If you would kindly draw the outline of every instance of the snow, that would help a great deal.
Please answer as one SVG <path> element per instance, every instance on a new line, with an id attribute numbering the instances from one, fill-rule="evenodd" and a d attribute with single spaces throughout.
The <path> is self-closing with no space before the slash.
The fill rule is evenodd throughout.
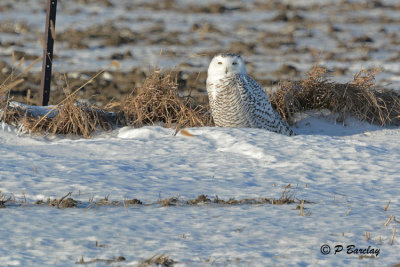
<path id="1" fill-rule="evenodd" d="M 2 194 L 15 197 L 18 203 L 6 203 L 6 208 L 0 210 L 2 229 L 0 233 L 0 262 L 6 266 L 70 266 L 81 260 L 110 259 L 122 256 L 127 260 L 112 265 L 133 266 L 155 255 L 165 254 L 182 266 L 303 266 L 311 265 L 338 266 L 392 265 L 400 262 L 398 254 L 400 244 L 397 235 L 390 246 L 395 220 L 385 225 L 391 214 L 399 216 L 399 186 L 400 130 L 396 128 L 382 128 L 348 118 L 341 125 L 314 112 L 300 115 L 294 129 L 299 135 L 290 137 L 258 129 L 239 129 L 204 127 L 186 129 L 193 137 L 157 126 L 138 128 L 125 127 L 106 133 L 98 133 L 91 139 L 27 135 L 4 123 L 0 127 L 0 189 Z M 262 204 L 252 205 L 230 205 L 206 204 L 190 206 L 183 202 L 203 194 L 213 199 L 217 194 L 220 199 L 279 198 L 286 189 L 295 195 L 297 204 L 281 205 Z M 44 205 L 34 205 L 33 201 L 59 198 L 72 191 L 72 198 L 81 202 L 74 208 L 60 209 Z M 100 200 L 107 196 L 111 200 L 140 199 L 145 205 L 90 207 L 89 199 Z M 359 254 L 346 254 L 347 245 L 381 250 L 376 258 L 359 258 Z M 156 201 L 170 197 L 180 197 L 178 206 L 163 207 Z M 310 202 L 304 204 L 306 216 L 302 216 L 296 207 L 302 199 Z M 330 255 L 323 255 L 319 250 L 324 243 L 332 248 Z M 342 245 L 344 250 L 333 256 L 336 245 Z M 88 266 L 111 266 L 99 261 Z M 370 233 L 370 241 L 365 240 L 365 232 Z M 25 197 L 28 204 L 19 205 Z M 383 209 L 390 199 L 388 210 Z"/>

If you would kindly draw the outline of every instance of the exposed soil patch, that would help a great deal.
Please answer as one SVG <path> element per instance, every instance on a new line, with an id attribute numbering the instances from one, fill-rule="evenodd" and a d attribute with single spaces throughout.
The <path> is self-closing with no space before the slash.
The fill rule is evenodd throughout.
<path id="1" fill-rule="evenodd" d="M 140 68 L 136 68 L 128 72 L 108 71 L 93 80 L 79 91 L 77 95 L 81 102 L 95 105 L 100 107 L 104 107 L 112 101 L 121 101 L 135 88 L 142 87 L 150 72 Z M 208 99 L 205 88 L 206 72 L 198 73 L 189 73 L 180 71 L 178 72 L 171 72 L 171 76 L 177 81 L 178 91 L 181 96 L 190 96 L 196 104 L 201 105 L 208 103 Z M 65 74 L 55 72 L 52 79 L 52 83 L 51 96 L 49 104 L 54 105 L 62 101 L 66 96 L 66 91 L 72 91 L 80 87 L 96 74 L 96 72 L 73 73 Z M 39 102 L 40 92 L 40 81 L 41 77 L 39 73 L 29 73 L 31 72 L 20 75 L 24 82 L 13 88 L 10 93 L 11 100 L 36 106 Z M 12 73 L 12 67 L 3 61 L 0 61 L 0 81 L 4 81 Z"/>
<path id="2" fill-rule="evenodd" d="M 386 64 L 386 75 L 377 78 L 378 85 L 387 85 L 391 88 L 398 88 L 400 72 L 389 65 L 398 62 L 397 49 L 399 45 L 397 30 L 400 24 L 400 4 L 392 2 L 387 3 L 382 1 L 364 2 L 344 1 L 339 5 L 329 2 L 310 4 L 293 3 L 289 4 L 273 1 L 266 3 L 251 1 L 239 5 L 235 2 L 223 1 L 217 3 L 173 1 L 140 1 L 133 6 L 129 1 L 112 1 L 72 0 L 71 5 L 60 4 L 57 17 L 75 16 L 77 20 L 56 29 L 56 43 L 55 60 L 63 62 L 63 67 L 54 71 L 50 104 L 56 104 L 65 97 L 64 89 L 67 81 L 72 89 L 82 84 L 95 73 L 78 67 L 86 61 L 97 62 L 96 69 L 102 69 L 107 60 L 117 60 L 128 63 L 126 68 L 117 72 L 109 72 L 88 84 L 79 94 L 79 100 L 102 107 L 112 100 L 121 100 L 134 88 L 143 83 L 151 65 L 157 65 L 157 56 L 162 50 L 161 60 L 171 61 L 169 67 L 175 67 L 180 94 L 192 96 L 195 103 L 206 104 L 205 84 L 207 65 L 214 54 L 226 51 L 240 53 L 248 63 L 248 72 L 263 86 L 269 88 L 281 80 L 299 80 L 304 77 L 306 71 L 320 59 L 324 67 L 328 68 L 336 79 L 350 78 L 354 73 L 354 63 L 370 68 Z M 32 49 L 33 44 L 38 43 L 35 25 L 40 25 L 37 16 L 14 20 L 5 19 L 0 22 L 0 46 L 6 48 L 1 56 L 8 59 L 6 64 L 0 62 L 0 81 L 11 72 L 10 63 L 13 50 L 17 59 L 32 60 L 41 55 L 41 49 Z M 30 72 L 23 75 L 24 81 L 11 91 L 11 95 L 16 101 L 32 104 L 38 103 L 39 95 L 40 77 L 38 73 Z M 91 15 L 95 19 L 104 15 L 103 10 L 110 10 L 113 15 L 99 21 L 81 23 L 81 19 Z M 19 4 L 3 3 L 0 7 L 0 13 L 11 13 Z M 199 54 L 200 60 L 195 59 L 181 60 Z M 80 71 L 63 71 L 72 67 Z M 378 62 L 376 66 L 365 63 Z M 73 8 L 79 4 L 83 8 Z"/>

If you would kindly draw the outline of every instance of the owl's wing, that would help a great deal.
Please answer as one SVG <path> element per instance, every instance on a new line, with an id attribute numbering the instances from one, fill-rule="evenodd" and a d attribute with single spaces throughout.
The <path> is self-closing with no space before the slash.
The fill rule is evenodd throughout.
<path id="1" fill-rule="evenodd" d="M 264 128 L 268 130 L 288 135 L 293 135 L 293 133 L 286 121 L 273 109 L 267 95 L 260 85 L 248 75 L 237 75 L 235 80 L 236 86 L 242 101 L 241 102 L 248 114 L 252 127 L 260 128 Z"/>

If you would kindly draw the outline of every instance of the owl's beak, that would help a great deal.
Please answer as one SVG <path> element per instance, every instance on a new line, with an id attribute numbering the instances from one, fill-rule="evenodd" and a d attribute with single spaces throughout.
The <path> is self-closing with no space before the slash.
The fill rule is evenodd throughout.
<path id="1" fill-rule="evenodd" d="M 229 73 L 228 72 L 228 68 L 225 69 L 225 74 Z"/>

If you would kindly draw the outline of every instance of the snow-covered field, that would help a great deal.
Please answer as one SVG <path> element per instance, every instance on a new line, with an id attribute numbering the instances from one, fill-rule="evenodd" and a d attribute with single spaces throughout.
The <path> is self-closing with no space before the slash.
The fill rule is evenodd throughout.
<path id="1" fill-rule="evenodd" d="M 294 128 L 298 135 L 290 137 L 255 129 L 189 128 L 190 136 L 157 126 L 136 129 L 127 127 L 97 134 L 90 139 L 56 136 L 29 136 L 0 121 L 0 266 L 73 266 L 84 261 L 90 266 L 137 266 L 153 256 L 164 255 L 175 261 L 177 266 L 389 266 L 400 263 L 400 232 L 394 232 L 400 221 L 400 129 L 396 128 L 383 128 L 347 119 L 345 127 L 319 117 L 316 113 L 302 114 Z M 204 92 L 205 74 L 211 55 L 228 51 L 240 53 L 246 60 L 250 74 L 269 87 L 280 80 L 301 78 L 317 62 L 331 71 L 334 81 L 348 81 L 363 68 L 383 67 L 377 78 L 378 85 L 397 90 L 400 85 L 399 51 L 400 7 L 398 0 L 365 1 L 361 0 L 280 1 L 182 0 L 169 1 L 145 0 L 71 0 L 58 3 L 54 71 L 72 76 L 89 71 L 98 71 L 116 58 L 126 72 L 151 66 L 170 67 L 179 66 L 185 74 L 202 74 L 197 90 Z M 19 59 L 25 57 L 23 68 L 43 53 L 36 31 L 42 31 L 45 17 L 43 0 L 2 0 L 0 4 L 0 59 L 7 63 L 0 71 L 7 77 L 14 51 Z M 295 199 L 295 203 L 285 205 L 259 204 L 226 205 L 213 203 L 189 205 L 185 202 L 204 194 L 211 199 L 279 199 L 284 193 Z M 86 95 L 127 95 L 136 76 L 130 80 L 118 79 L 115 84 L 128 83 L 128 90 L 116 89 L 110 93 L 103 83 Z M 48 199 L 59 199 L 69 193 L 78 202 L 75 208 L 57 208 L 46 203 Z M 30 87 L 35 94 L 40 83 L 28 77 L 18 93 L 25 98 Z M 120 203 L 126 200 L 139 199 L 144 205 L 95 205 L 103 198 Z M 158 201 L 173 197 L 179 198 L 175 206 L 164 206 Z M 301 200 L 305 200 L 303 217 L 298 208 Z M 31 72 L 38 72 L 41 68 L 39 63 Z M 126 260 L 116 262 L 120 256 Z"/>
<path id="2" fill-rule="evenodd" d="M 382 128 L 349 120 L 348 126 L 334 124 L 313 114 L 307 114 L 293 127 L 299 135 L 289 137 L 258 129 L 190 128 L 191 137 L 157 126 L 136 129 L 127 127 L 107 133 L 99 133 L 91 139 L 30 136 L 18 133 L 16 129 L 4 124 L 0 133 L 0 190 L 6 197 L 14 196 L 16 201 L 9 201 L 1 211 L 0 260 L 2 266 L 71 266 L 80 261 L 94 262 L 88 266 L 105 266 L 108 262 L 102 260 L 124 257 L 125 261 L 111 263 L 112 266 L 137 266 L 139 262 L 156 255 L 166 254 L 180 266 L 386 266 L 399 263 L 400 240 L 396 235 L 391 246 L 393 230 L 397 225 L 395 219 L 386 224 L 392 214 L 400 219 L 399 188 L 400 129 Z M 217 194 L 220 199 L 269 198 L 279 199 L 285 190 L 295 195 L 296 203 L 284 205 L 259 204 L 226 205 L 214 204 L 188 205 L 184 202 L 204 194 L 213 200 Z M 72 199 L 80 201 L 77 207 L 64 209 L 43 205 L 34 205 L 35 201 L 59 198 L 72 191 Z M 90 206 L 90 200 L 96 201 L 107 197 L 111 201 L 138 198 L 144 205 L 126 206 Z M 179 205 L 164 207 L 156 201 L 171 197 L 179 197 Z M 348 254 L 346 248 L 352 244 L 358 249 L 369 249 L 367 255 Z M 301 200 L 306 200 L 303 217 L 296 208 Z M 330 255 L 322 255 L 321 248 L 325 243 L 331 247 Z M 342 245 L 344 250 L 334 255 L 336 246 Z M 366 232 L 370 234 L 370 240 L 366 240 Z M 389 208 L 383 210 L 390 200 Z"/>

